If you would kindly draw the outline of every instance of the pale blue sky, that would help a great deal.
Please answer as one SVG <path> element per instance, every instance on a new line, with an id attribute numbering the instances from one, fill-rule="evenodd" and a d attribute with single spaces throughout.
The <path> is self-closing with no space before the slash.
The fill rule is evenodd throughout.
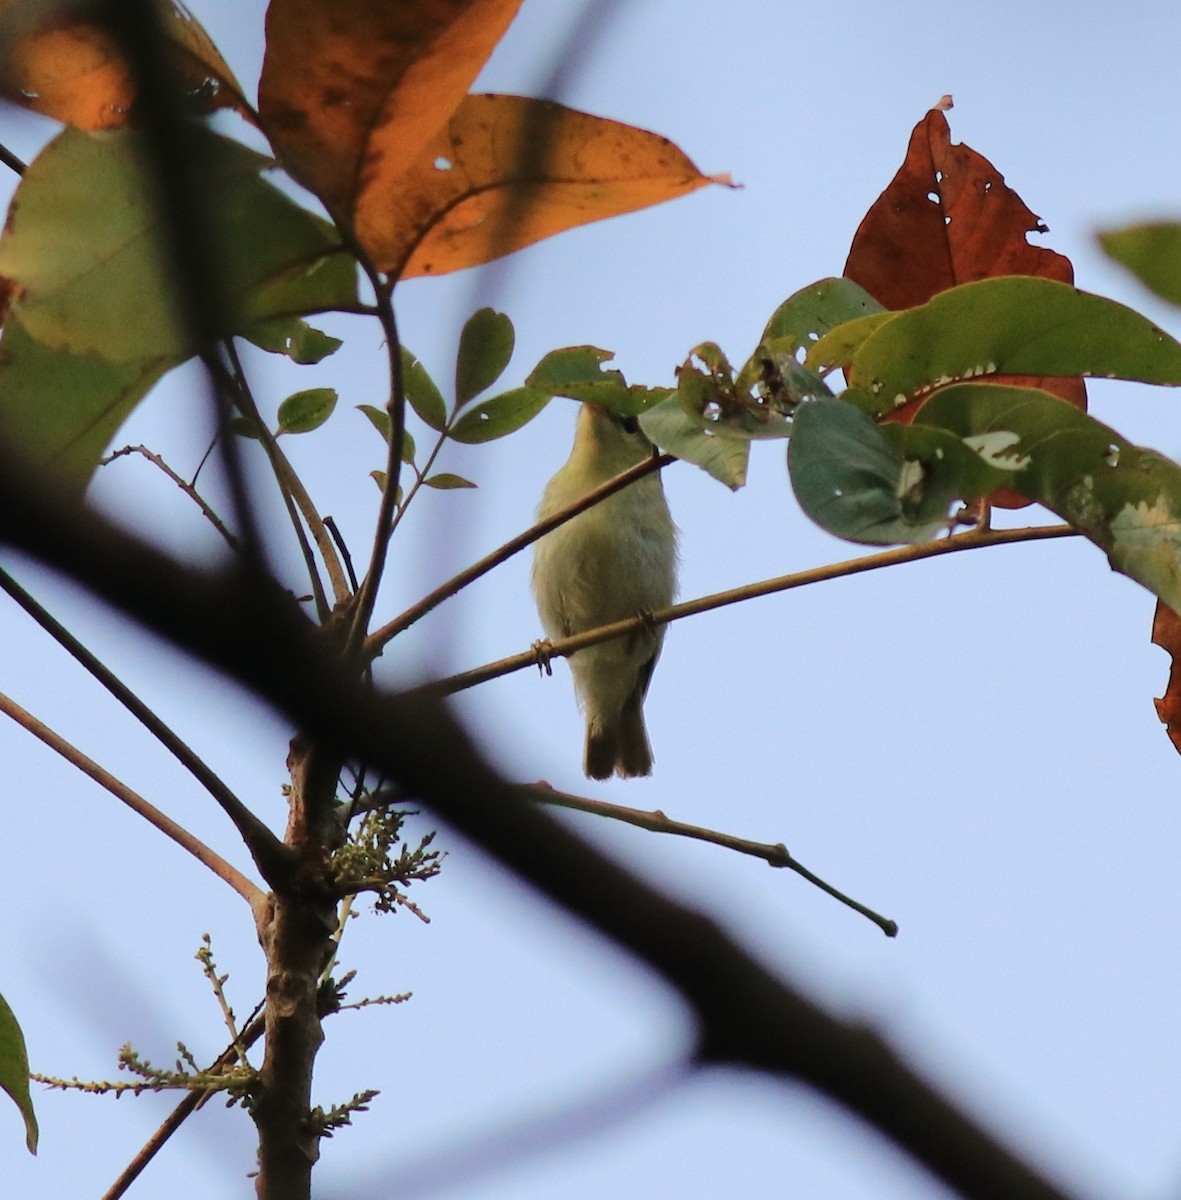
<path id="1" fill-rule="evenodd" d="M 1153 601 L 1087 545 L 1060 543 L 988 551 L 824 585 L 707 615 L 671 629 L 647 707 L 657 763 L 653 780 L 588 787 L 580 777 L 581 731 L 566 670 L 500 679 L 461 704 L 506 772 L 788 846 L 808 866 L 900 922 L 895 942 L 792 876 L 714 849 L 579 819 L 577 828 L 730 927 L 748 945 L 843 1011 L 874 1021 L 1004 1137 L 1083 1193 L 1166 1197 L 1181 1186 L 1177 938 L 1181 764 L 1152 711 L 1168 662 L 1149 642 Z M 506 269 L 406 284 L 397 307 L 404 338 L 445 383 L 462 319 L 488 301 L 515 320 L 519 349 L 505 381 L 516 385 L 548 348 L 588 342 L 614 350 L 629 379 L 665 384 L 693 345 L 709 338 L 741 360 L 782 298 L 841 268 L 857 222 L 899 166 L 912 127 L 944 92 L 955 96 L 951 133 L 991 159 L 1052 231 L 1046 243 L 1073 258 L 1079 285 L 1133 304 L 1181 334 L 1181 315 L 1154 304 L 1095 248 L 1096 228 L 1181 211 L 1177 19 L 1164 4 L 839 2 L 822 5 L 631 0 L 602 35 L 563 101 L 669 135 L 707 172 L 728 171 L 741 184 L 566 235 L 517 255 Z M 490 1133 L 658 1070 L 682 1049 L 689 1032 L 676 1002 L 629 964 L 445 833 L 446 872 L 418 896 L 433 925 L 408 917 L 353 923 L 344 956 L 369 992 L 414 991 L 410 1005 L 337 1017 L 316 1078 L 322 1104 L 381 1086 L 373 1111 L 323 1147 L 321 1195 L 376 1198 L 401 1164 L 453 1163 L 467 1132 Z M 37 1069 L 107 1077 L 122 1041 L 167 1061 L 178 1036 L 202 1056 L 221 1050 L 220 1018 L 191 957 L 206 929 L 243 1010 L 261 988 L 260 961 L 246 914 L 223 887 L 12 727 L 0 727 L 8 800 L 3 991 L 24 1023 Z M 873 1137 L 800 1090 L 718 1072 L 679 1089 L 611 1130 L 441 1192 L 477 1200 L 646 1196 L 911 1200 L 944 1194 Z M 156 656 L 121 624 L 8 554 L 0 556 L 279 826 L 286 730 L 203 672 Z M 574 406 L 558 400 L 527 431 L 492 448 L 457 448 L 442 466 L 476 478 L 481 491 L 425 496 L 394 556 L 386 614 L 528 524 L 545 481 L 567 456 Z M 781 445 L 757 446 L 748 489 L 734 496 L 686 465 L 665 473 L 682 539 L 684 598 L 862 553 L 810 527 L 789 493 Z M 227 825 L 194 785 L 10 606 L 0 605 L 1 687 L 241 864 Z M 372 525 L 379 444 L 353 404 L 382 402 L 378 331 L 344 321 L 351 351 L 303 372 L 255 366 L 274 403 L 298 385 L 337 384 L 343 402 L 322 435 L 289 447 L 318 500 L 358 547 Z M 0 1105 L 6 1181 L 14 1197 L 99 1195 L 171 1105 L 41 1095 L 42 1156 L 22 1156 L 16 1115 Z M 389 675 L 472 666 L 524 649 L 540 634 L 521 558 L 418 626 Z M 247 1194 L 252 1151 L 248 1121 L 211 1104 L 141 1179 L 136 1200 Z M 528 0 L 480 86 L 532 94 L 579 6 L 570 0 Z M 147 467 L 120 463 L 100 478 L 95 498 L 171 544 L 209 545 L 196 516 Z M 1181 454 L 1181 396 L 1131 385 L 1093 386 L 1093 412 L 1131 438 Z M 172 451 L 182 471 L 194 455 L 185 424 L 197 393 L 190 377 L 162 388 L 119 437 Z M 262 4 L 208 0 L 191 4 L 247 83 L 258 73 Z M 28 154 L 47 126 L 4 113 L 0 139 Z"/>

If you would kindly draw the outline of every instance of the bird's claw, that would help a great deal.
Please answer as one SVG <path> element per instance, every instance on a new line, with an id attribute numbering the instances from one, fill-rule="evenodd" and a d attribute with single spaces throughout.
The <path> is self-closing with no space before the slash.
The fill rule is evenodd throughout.
<path id="1" fill-rule="evenodd" d="M 549 639 L 539 639 L 532 644 L 531 649 L 535 657 L 540 674 L 552 677 L 553 672 L 551 663 L 553 644 Z"/>

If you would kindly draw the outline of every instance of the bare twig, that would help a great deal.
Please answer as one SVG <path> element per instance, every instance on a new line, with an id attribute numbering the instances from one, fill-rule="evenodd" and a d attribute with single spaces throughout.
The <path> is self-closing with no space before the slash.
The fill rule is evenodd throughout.
<path id="1" fill-rule="evenodd" d="M 0 693 L 0 710 L 97 783 L 189 853 L 242 896 L 257 914 L 266 902 L 265 894 L 239 871 L 213 850 L 44 724 L 6 695 Z"/>
<path id="2" fill-rule="evenodd" d="M 783 843 L 772 844 L 755 842 L 722 832 L 673 820 L 660 810 L 645 811 L 560 792 L 544 782 L 523 788 L 531 797 L 540 803 L 595 815 L 623 822 L 649 831 L 699 840 L 762 859 L 773 867 L 790 869 L 841 903 L 864 916 L 876 925 L 889 937 L 896 937 L 898 930 L 897 922 L 884 917 L 838 890 L 808 870 L 792 856 Z"/>
<path id="3" fill-rule="evenodd" d="M 152 734 L 205 788 L 234 824 L 264 879 L 273 884 L 289 874 L 290 852 L 279 839 L 237 796 L 221 778 L 150 708 L 4 570 L 0 568 L 0 587 L 44 630 L 55 640 Z"/>
<path id="4" fill-rule="evenodd" d="M 568 657 L 580 650 L 651 626 L 667 624 L 707 611 L 825 581 L 919 561 L 961 551 L 1017 543 L 1078 536 L 1078 531 L 1069 525 L 1031 527 L 1012 530 L 975 530 L 917 546 L 908 546 L 782 576 L 681 603 L 653 613 L 642 614 L 553 642 L 538 643 L 531 650 L 415 688 L 414 695 L 447 696 L 531 666 L 541 666 L 553 657 Z"/>
<path id="5" fill-rule="evenodd" d="M 162 457 L 141 444 L 139 445 L 128 445 L 107 455 L 101 460 L 100 465 L 107 465 L 122 457 L 138 453 L 159 469 L 191 499 L 197 504 L 201 511 L 231 548 L 236 550 L 239 545 L 238 540 L 221 520 L 212 508 L 197 491 L 194 483 L 188 482 L 169 466 Z"/>
<path id="6" fill-rule="evenodd" d="M 15 173 L 19 175 L 23 175 L 27 169 L 27 164 L 5 146 L 0 143 L 0 163 L 8 167 Z"/>
<path id="7" fill-rule="evenodd" d="M 430 612 L 444 601 L 546 534 L 639 479 L 676 461 L 672 455 L 655 455 L 634 466 L 536 524 L 441 585 L 409 609 L 371 635 L 366 645 L 365 658 L 377 657 L 386 644 Z"/>

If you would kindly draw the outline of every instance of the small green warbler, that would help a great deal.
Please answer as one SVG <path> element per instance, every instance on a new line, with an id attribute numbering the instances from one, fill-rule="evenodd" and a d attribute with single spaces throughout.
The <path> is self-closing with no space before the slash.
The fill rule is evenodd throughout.
<path id="1" fill-rule="evenodd" d="M 669 606 L 676 591 L 676 534 L 658 473 L 640 479 L 537 541 L 534 554 L 532 585 L 543 627 L 552 640 Z M 641 709 L 663 641 L 664 628 L 649 628 L 575 652 L 569 660 L 579 702 L 587 723 L 584 773 L 594 779 L 650 775 L 653 758 Z M 581 404 L 571 456 L 546 487 L 537 515 L 543 519 L 651 455 L 654 449 L 633 417 L 620 416 L 591 403 Z"/>

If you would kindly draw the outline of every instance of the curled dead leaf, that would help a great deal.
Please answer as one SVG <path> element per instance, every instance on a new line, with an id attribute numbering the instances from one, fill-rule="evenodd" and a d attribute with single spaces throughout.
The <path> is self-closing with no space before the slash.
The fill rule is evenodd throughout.
<path id="1" fill-rule="evenodd" d="M 1151 641 L 1166 651 L 1172 659 L 1167 687 L 1164 696 L 1154 701 L 1158 717 L 1165 726 L 1169 737 L 1176 749 L 1181 753 L 1181 617 L 1162 601 L 1158 601 L 1154 618 Z"/>

